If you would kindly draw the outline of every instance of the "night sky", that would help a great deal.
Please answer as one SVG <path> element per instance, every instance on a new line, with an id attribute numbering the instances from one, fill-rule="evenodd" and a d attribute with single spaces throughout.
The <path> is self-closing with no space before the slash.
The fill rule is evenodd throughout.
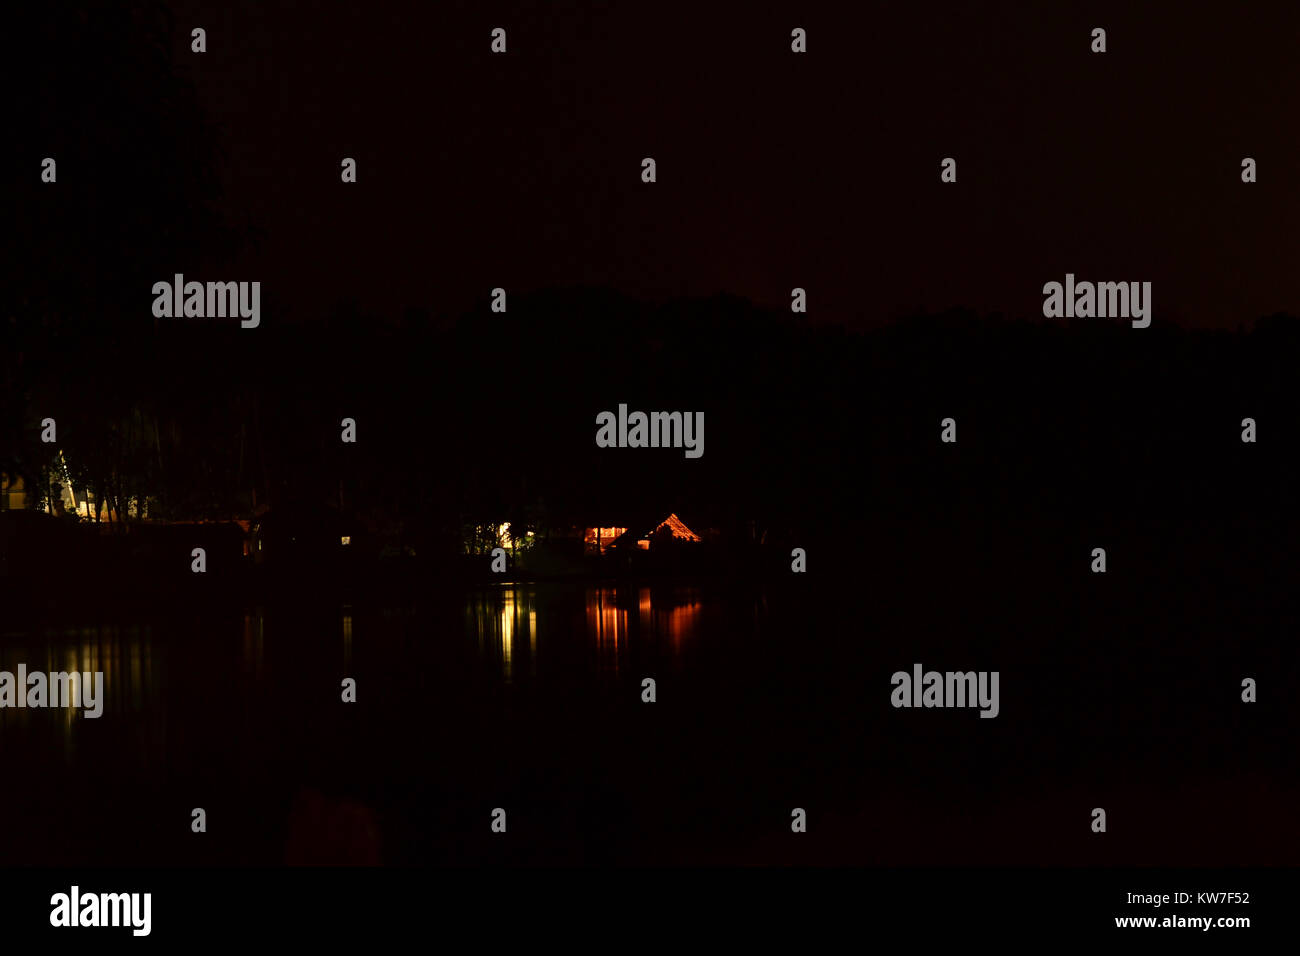
<path id="1" fill-rule="evenodd" d="M 809 320 L 865 327 L 917 310 L 963 306 L 1015 316 L 1041 316 L 1042 284 L 1073 271 L 1080 280 L 1153 281 L 1154 322 L 1234 328 L 1263 314 L 1300 309 L 1294 224 L 1300 220 L 1300 87 L 1294 75 L 1300 7 L 1237 12 L 1125 4 L 977 5 L 462 3 L 336 5 L 176 0 L 172 53 L 221 131 L 222 213 L 265 232 L 221 277 L 263 280 L 267 313 L 306 321 L 348 299 L 379 315 L 414 308 L 450 315 L 483 304 L 494 285 L 513 294 L 551 286 L 602 285 L 648 299 L 727 292 L 786 310 L 793 286 L 809 290 Z M 1239 163 L 1247 155 L 1259 163 L 1258 183 L 1242 184 Z M 359 160 L 356 186 L 338 180 L 343 156 Z M 658 183 L 640 182 L 640 160 L 649 155 L 658 163 Z M 208 30 L 208 53 L 190 53 L 189 29 Z M 508 30 L 508 54 L 488 50 L 493 26 Z M 940 183 L 940 159 L 957 158 L 958 183 Z M 809 53 L 790 53 L 790 30 L 808 30 Z M 1105 27 L 1109 52 L 1090 53 L 1090 30 Z"/>

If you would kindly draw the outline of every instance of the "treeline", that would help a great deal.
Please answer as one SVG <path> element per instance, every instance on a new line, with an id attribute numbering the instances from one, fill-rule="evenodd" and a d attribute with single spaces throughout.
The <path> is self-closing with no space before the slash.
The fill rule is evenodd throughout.
<path id="1" fill-rule="evenodd" d="M 254 331 L 233 322 L 172 320 L 127 339 L 29 334 L 10 369 L 3 470 L 23 473 L 38 492 L 61 477 L 60 450 L 75 485 L 127 515 L 130 500 L 144 500 L 148 516 L 170 519 L 247 516 L 263 506 L 332 507 L 393 533 L 444 534 L 467 524 L 509 521 L 516 530 L 580 522 L 613 524 L 625 514 L 671 510 L 736 536 L 828 534 L 882 513 L 1053 513 L 1155 516 L 1223 500 L 1246 512 L 1288 507 L 1297 475 L 1290 450 L 1300 430 L 1294 370 L 1300 323 L 1287 315 L 1262 319 L 1248 332 L 1206 332 L 1094 322 L 1016 322 L 964 313 L 917 317 L 866 334 L 813 326 L 730 297 L 646 305 L 600 289 L 512 297 L 506 314 L 483 311 L 449 323 L 419 312 L 388 320 L 349 310 L 316 323 L 265 322 Z M 705 455 L 693 461 L 674 449 L 599 449 L 595 445 L 596 415 L 623 402 L 634 408 L 705 412 Z M 39 440 L 47 417 L 57 421 L 57 445 Z M 356 443 L 342 442 L 344 418 L 355 421 Z M 947 418 L 954 421 L 955 443 L 940 440 Z"/>

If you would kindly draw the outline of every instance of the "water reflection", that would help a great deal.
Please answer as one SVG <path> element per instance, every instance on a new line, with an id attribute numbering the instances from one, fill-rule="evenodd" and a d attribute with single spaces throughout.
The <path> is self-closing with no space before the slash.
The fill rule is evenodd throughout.
<path id="1" fill-rule="evenodd" d="M 537 651 L 537 597 L 534 587 L 508 586 L 502 590 L 471 595 L 467 602 L 466 613 L 470 627 L 476 635 L 480 652 L 499 663 L 504 681 L 509 684 L 514 680 L 516 656 L 524 649 L 518 643 L 526 642 L 530 673 L 534 674 Z"/>
<path id="2" fill-rule="evenodd" d="M 661 643 L 678 656 L 700 628 L 703 601 L 697 588 L 601 587 L 560 594 L 548 594 L 545 602 L 540 601 L 536 586 L 513 585 L 497 590 L 470 595 L 466 609 L 468 631 L 476 636 L 480 653 L 499 668 L 502 679 L 509 684 L 519 676 L 519 666 L 525 654 L 531 675 L 535 676 L 538 654 L 540 613 L 550 640 L 585 640 L 594 650 L 598 671 L 616 678 L 627 665 L 632 646 L 637 642 Z"/>
<path id="3" fill-rule="evenodd" d="M 248 613 L 243 616 L 243 660 L 245 675 L 256 683 L 261 681 L 263 672 L 264 652 L 264 615 L 260 609 L 253 613 Z"/>
<path id="4" fill-rule="evenodd" d="M 342 626 L 344 652 L 344 671 L 351 674 L 352 664 L 353 619 L 350 604 L 343 607 Z"/>
<path id="5" fill-rule="evenodd" d="M 676 656 L 680 656 L 683 646 L 699 631 L 702 603 L 698 588 L 668 588 L 657 590 L 646 586 L 635 589 L 605 588 L 587 590 L 586 597 L 587 631 L 595 643 L 601 668 L 617 676 L 629 651 L 629 643 L 635 640 L 666 641 Z"/>
<path id="6" fill-rule="evenodd" d="M 599 664 L 602 670 L 609 670 L 617 677 L 620 665 L 620 641 L 622 641 L 622 653 L 626 655 L 628 636 L 628 610 L 619 607 L 617 589 L 588 589 L 586 596 L 587 633 L 594 638 Z"/>
<path id="7" fill-rule="evenodd" d="M 0 707 L 0 735 L 22 733 L 39 736 L 43 729 L 57 727 L 66 754 L 73 752 L 79 731 L 87 720 L 107 720 L 148 710 L 158 698 L 152 635 L 150 627 L 105 625 L 96 627 L 47 628 L 35 634 L 6 635 L 0 650 L 0 669 L 17 676 L 19 665 L 25 665 L 27 673 L 43 672 L 47 678 L 47 700 L 52 706 L 41 708 Z M 88 718 L 85 695 L 96 691 L 83 680 L 80 706 L 74 701 L 72 693 L 59 707 L 51 675 L 62 673 L 92 676 L 98 671 L 103 674 L 99 701 L 100 717 Z M 28 687 L 14 688 L 26 698 Z"/>
<path id="8" fill-rule="evenodd" d="M 406 635 L 425 634 L 425 627 L 412 608 L 363 608 L 336 604 L 325 618 L 277 620 L 273 608 L 240 608 L 208 618 L 147 624 L 33 628 L 0 636 L 0 668 L 16 675 L 19 663 L 46 674 L 103 672 L 103 716 L 92 720 L 70 701 L 62 708 L 0 708 L 0 741 L 11 747 L 45 748 L 81 759 L 122 749 L 129 763 L 163 766 L 170 759 L 168 746 L 198 746 L 233 716 L 225 730 L 257 747 L 273 738 L 295 689 L 284 690 L 285 667 L 305 668 L 291 677 L 307 686 L 333 679 L 341 656 L 344 674 L 352 674 L 361 654 L 354 655 L 354 631 L 360 626 L 370 652 L 385 661 L 405 652 Z M 596 587 L 514 584 L 449 596 L 435 613 L 464 613 L 465 631 L 493 679 L 509 685 L 546 679 L 542 656 L 562 679 L 592 667 L 602 680 L 621 679 L 657 659 L 685 667 L 717 603 L 695 589 L 638 585 Z M 438 663 L 449 648 L 439 641 L 427 649 Z M 322 619 L 333 629 L 326 647 L 319 640 Z M 78 742 L 94 739 L 95 751 L 79 749 Z M 276 639 L 267 645 L 268 627 Z"/>
<path id="9" fill-rule="evenodd" d="M 666 635 L 670 640 L 675 653 L 680 654 L 684 641 L 694 633 L 698 626 L 701 612 L 701 602 L 697 599 L 690 599 L 673 605 L 659 613 L 657 618 L 652 617 L 652 625 L 658 634 Z"/>

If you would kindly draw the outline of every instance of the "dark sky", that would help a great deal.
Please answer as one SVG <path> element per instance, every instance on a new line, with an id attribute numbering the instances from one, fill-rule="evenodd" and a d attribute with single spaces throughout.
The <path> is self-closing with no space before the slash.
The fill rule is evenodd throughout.
<path id="1" fill-rule="evenodd" d="M 811 320 L 866 326 L 909 310 L 960 305 L 1012 315 L 1041 315 L 1041 285 L 1073 271 L 1079 279 L 1153 281 L 1154 322 L 1230 327 L 1276 311 L 1300 311 L 1297 275 L 1300 157 L 1300 4 L 1277 3 L 1272 12 L 1190 4 L 934 4 L 435 2 L 413 4 L 176 0 L 175 56 L 223 132 L 226 214 L 264 228 L 265 241 L 219 278 L 262 280 L 265 306 L 307 321 L 347 298 L 376 313 L 419 307 L 450 314 L 484 302 L 494 285 L 516 293 L 554 285 L 602 284 L 645 298 L 726 292 L 785 309 L 794 285 L 808 289 Z M 958 183 L 941 184 L 938 164 L 945 155 L 958 159 Z M 208 29 L 208 53 L 189 52 L 190 26 Z M 508 54 L 488 52 L 494 25 L 508 29 Z M 360 163 L 356 186 L 338 181 L 344 155 Z M 790 53 L 790 29 L 808 29 L 809 53 Z M 640 160 L 656 158 L 659 182 L 640 183 Z M 1107 29 L 1108 53 L 1090 53 L 1090 30 Z M 1245 155 L 1259 161 L 1258 183 L 1239 181 Z"/>

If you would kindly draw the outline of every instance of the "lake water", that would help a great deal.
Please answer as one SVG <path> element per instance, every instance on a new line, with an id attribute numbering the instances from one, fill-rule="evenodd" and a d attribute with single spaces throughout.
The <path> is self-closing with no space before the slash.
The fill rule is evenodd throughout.
<path id="1" fill-rule="evenodd" d="M 129 619 L 104 611 L 93 624 L 8 621 L 0 645 L 0 670 L 104 671 L 107 686 L 103 717 L 89 720 L 73 709 L 0 709 L 0 752 L 5 772 L 0 818 L 8 822 L 0 856 L 5 864 L 389 863 L 394 864 L 1089 862 L 1196 859 L 1258 861 L 1295 852 L 1296 830 L 1278 831 L 1296 797 L 1294 774 L 1278 776 L 1274 762 L 1291 751 L 1280 729 L 1234 703 L 1231 685 L 1214 706 L 1222 655 L 1170 666 L 1189 704 L 1153 714 L 1140 697 L 1144 682 L 1160 680 L 1166 638 L 1150 634 L 1120 669 L 1105 664 L 1120 639 L 1088 636 L 1086 623 L 1061 619 L 1052 643 L 998 625 L 998 602 L 923 605 L 861 585 L 830 594 L 676 586 L 513 585 L 428 595 L 400 606 L 332 603 L 325 597 L 258 607 L 187 607 Z M 975 710 L 896 710 L 889 706 L 890 674 L 917 661 L 928 667 L 1001 670 L 1002 705 L 997 719 L 980 720 Z M 1117 823 L 1104 850 L 1088 838 L 1088 813 L 1104 805 Z M 807 810 L 808 834 L 791 833 L 792 809 Z M 1188 825 L 1206 835 L 1196 857 L 1185 844 Z M 191 832 L 193 809 L 205 810 L 207 833 Z M 343 679 L 356 680 L 356 703 L 341 701 Z M 491 831 L 494 809 L 505 809 L 506 833 Z M 655 680 L 655 702 L 643 702 L 643 679 Z M 1035 612 L 1044 620 L 1058 613 L 1046 597 Z"/>

